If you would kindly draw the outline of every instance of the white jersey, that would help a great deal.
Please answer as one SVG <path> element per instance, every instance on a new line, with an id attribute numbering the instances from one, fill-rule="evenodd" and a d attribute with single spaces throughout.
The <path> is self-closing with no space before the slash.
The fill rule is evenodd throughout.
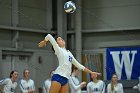
<path id="1" fill-rule="evenodd" d="M 71 52 L 67 50 L 64 48 L 59 47 L 59 46 L 55 40 L 52 36 L 53 35 L 48 34 L 45 38 L 45 39 L 50 41 L 53 46 L 53 47 L 55 51 L 55 55 L 56 53 L 59 63 L 59 65 L 55 71 L 54 74 L 58 74 L 62 76 L 67 78 L 68 79 L 69 79 L 71 74 L 71 68 L 73 63 L 77 68 L 84 70 L 82 69 L 86 68 L 82 65 L 80 64 L 79 63 L 74 57 Z"/>
<path id="2" fill-rule="evenodd" d="M 123 85 L 121 83 L 117 83 L 114 87 L 114 89 L 115 90 L 111 91 L 111 84 L 112 83 L 108 84 L 107 89 L 107 93 L 123 93 Z"/>
<path id="3" fill-rule="evenodd" d="M 100 80 L 96 83 L 95 83 L 92 81 L 88 83 L 87 88 L 87 93 L 105 93 L 105 83 L 101 80 Z"/>
<path id="4" fill-rule="evenodd" d="M 10 78 L 5 78 L 7 79 L 4 79 L 0 81 L 0 85 L 3 85 L 4 87 L 3 92 L 6 93 L 15 93 L 15 90 L 17 86 L 17 82 L 12 82 Z"/>
<path id="5" fill-rule="evenodd" d="M 69 80 L 70 90 L 71 88 L 71 93 L 81 93 L 81 91 L 80 82 L 78 78 L 72 75 Z"/>
<path id="6" fill-rule="evenodd" d="M 43 91 L 45 92 L 42 93 L 48 93 L 49 93 L 49 92 L 51 85 L 51 79 L 47 79 L 44 83 L 43 87 Z"/>
<path id="7" fill-rule="evenodd" d="M 21 79 L 20 82 L 20 88 L 22 92 L 23 93 L 28 93 L 29 90 L 35 90 L 35 88 L 34 81 L 31 79 L 30 79 L 27 81 L 23 79 Z"/>
<path id="8" fill-rule="evenodd" d="M 138 89 L 139 92 L 140 90 L 140 76 L 139 78 L 139 82 L 135 87 L 134 85 L 133 89 Z"/>

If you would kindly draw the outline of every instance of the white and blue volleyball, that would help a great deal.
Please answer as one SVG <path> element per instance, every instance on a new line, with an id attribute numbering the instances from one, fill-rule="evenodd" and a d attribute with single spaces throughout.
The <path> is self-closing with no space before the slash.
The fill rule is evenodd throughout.
<path id="1" fill-rule="evenodd" d="M 64 9 L 66 13 L 73 13 L 76 9 L 75 3 L 71 1 L 69 1 L 64 4 Z"/>

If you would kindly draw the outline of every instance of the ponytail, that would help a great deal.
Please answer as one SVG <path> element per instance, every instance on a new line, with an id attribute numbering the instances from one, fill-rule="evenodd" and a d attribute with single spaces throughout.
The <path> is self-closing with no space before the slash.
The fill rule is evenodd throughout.
<path id="1" fill-rule="evenodd" d="M 112 81 L 111 82 L 111 91 L 115 90 L 114 89 L 114 85 Z"/>
<path id="2" fill-rule="evenodd" d="M 115 84 L 114 83 L 111 78 L 111 91 L 114 91 Z M 118 75 L 114 74 L 112 75 L 112 79 L 114 75 L 116 76 Z"/>

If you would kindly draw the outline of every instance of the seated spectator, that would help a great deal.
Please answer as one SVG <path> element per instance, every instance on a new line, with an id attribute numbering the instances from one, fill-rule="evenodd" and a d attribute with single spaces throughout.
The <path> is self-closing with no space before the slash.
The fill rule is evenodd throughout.
<path id="1" fill-rule="evenodd" d="M 111 83 L 108 84 L 107 89 L 107 93 L 124 93 L 123 90 L 123 85 L 122 84 L 117 82 L 118 80 L 118 78 L 116 74 L 113 74 L 112 76 Z"/>

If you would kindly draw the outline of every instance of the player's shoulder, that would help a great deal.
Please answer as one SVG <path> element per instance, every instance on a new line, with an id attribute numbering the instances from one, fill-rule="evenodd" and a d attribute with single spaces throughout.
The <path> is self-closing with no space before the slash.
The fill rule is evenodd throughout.
<path id="1" fill-rule="evenodd" d="M 67 50 L 68 53 L 73 54 L 69 51 L 71 50 Z"/>
<path id="2" fill-rule="evenodd" d="M 118 85 L 122 85 L 122 83 L 117 83 Z"/>
<path id="3" fill-rule="evenodd" d="M 7 77 L 7 78 L 2 79 L 4 80 L 11 80 L 11 79 Z"/>
<path id="4" fill-rule="evenodd" d="M 20 82 L 25 82 L 25 80 L 24 79 L 20 79 Z"/>
<path id="5" fill-rule="evenodd" d="M 99 80 L 99 83 L 104 83 L 104 81 L 103 80 Z"/>
<path id="6" fill-rule="evenodd" d="M 30 83 L 34 83 L 34 80 L 30 79 L 29 80 Z"/>
<path id="7" fill-rule="evenodd" d="M 48 80 L 44 80 L 46 81 L 43 83 L 48 84 L 52 81 L 50 79 L 46 79 Z"/>
<path id="8" fill-rule="evenodd" d="M 73 55 L 68 49 L 67 51 L 72 57 Z"/>
<path id="9" fill-rule="evenodd" d="M 86 85 L 89 86 L 93 85 L 93 82 L 91 81 Z"/>
<path id="10" fill-rule="evenodd" d="M 122 83 L 118 83 L 117 85 L 119 86 L 123 86 Z"/>
<path id="11" fill-rule="evenodd" d="M 7 84 L 11 82 L 12 82 L 10 78 L 5 78 L 1 80 L 0 81 L 2 84 Z"/>
<path id="12" fill-rule="evenodd" d="M 110 87 L 111 85 L 111 83 L 110 83 L 106 86 Z"/>
<path id="13" fill-rule="evenodd" d="M 29 79 L 31 81 L 35 81 L 33 79 Z"/>
<path id="14" fill-rule="evenodd" d="M 19 84 L 26 84 L 27 83 L 26 80 L 22 79 L 20 79 L 19 82 Z"/>
<path id="15" fill-rule="evenodd" d="M 4 78 L 4 79 L 0 81 L 11 81 L 11 79 L 9 78 Z"/>
<path id="16" fill-rule="evenodd" d="M 51 80 L 50 79 L 46 79 L 45 82 L 50 82 Z"/>

